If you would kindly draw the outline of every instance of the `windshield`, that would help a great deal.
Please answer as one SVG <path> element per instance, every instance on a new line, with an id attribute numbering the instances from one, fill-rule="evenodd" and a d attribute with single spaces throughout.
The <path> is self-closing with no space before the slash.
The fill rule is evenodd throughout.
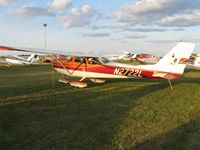
<path id="1" fill-rule="evenodd" d="M 107 63 L 111 62 L 111 61 L 104 57 L 101 57 L 100 60 L 103 64 L 107 64 Z"/>

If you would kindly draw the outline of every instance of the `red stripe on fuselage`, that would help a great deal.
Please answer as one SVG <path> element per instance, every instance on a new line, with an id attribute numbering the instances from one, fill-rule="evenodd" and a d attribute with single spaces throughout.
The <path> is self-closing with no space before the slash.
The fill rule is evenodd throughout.
<path id="1" fill-rule="evenodd" d="M 160 73 L 166 73 L 166 76 L 164 77 L 159 77 L 153 76 L 154 72 L 158 72 L 158 71 L 154 70 L 146 70 L 133 68 L 129 68 L 114 66 L 110 66 L 94 64 L 90 64 L 80 63 L 73 62 L 73 63 L 66 62 L 64 63 L 62 62 L 65 67 L 70 70 L 79 71 L 84 71 L 96 73 L 110 74 L 113 75 L 126 76 L 132 78 L 130 77 L 137 77 L 154 78 L 169 78 L 171 79 L 178 78 L 182 75 L 180 74 L 171 73 L 163 72 L 159 72 Z M 116 73 L 114 73 L 117 68 L 121 68 L 126 70 L 123 71 L 123 73 L 114 74 Z M 54 67 L 64 69 L 62 65 L 58 63 L 54 63 Z M 134 72 L 133 73 L 133 74 L 130 74 L 130 71 L 135 71 L 141 71 L 140 74 L 135 74 L 135 76 L 132 75 L 134 75 Z M 127 74 L 126 72 L 127 70 Z"/>

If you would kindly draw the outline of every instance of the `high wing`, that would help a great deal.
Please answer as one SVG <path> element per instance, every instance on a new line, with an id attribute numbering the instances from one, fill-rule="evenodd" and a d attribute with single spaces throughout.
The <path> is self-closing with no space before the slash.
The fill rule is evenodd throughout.
<path id="1" fill-rule="evenodd" d="M 33 48 L 18 48 L 6 46 L 0 46 L 0 50 L 11 51 L 15 51 L 28 52 L 38 53 L 47 54 L 52 54 L 52 52 L 47 52 L 40 50 L 39 51 Z"/>
<path id="2" fill-rule="evenodd" d="M 51 54 L 58 55 L 65 55 L 85 57 L 97 57 L 97 55 L 95 55 L 95 54 L 91 52 L 90 53 L 86 52 L 88 53 L 81 51 L 67 51 L 67 52 L 59 50 L 47 49 L 30 48 L 19 48 L 7 46 L 0 46 L 0 50 L 11 51 L 29 52 L 34 53 L 44 54 L 53 55 Z"/>

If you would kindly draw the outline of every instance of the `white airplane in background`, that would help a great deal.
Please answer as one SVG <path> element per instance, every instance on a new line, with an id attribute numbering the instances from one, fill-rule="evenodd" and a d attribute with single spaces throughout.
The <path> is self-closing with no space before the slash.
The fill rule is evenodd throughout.
<path id="1" fill-rule="evenodd" d="M 136 56 L 136 54 L 134 55 L 129 52 L 124 51 L 123 53 L 116 54 L 110 55 L 106 55 L 106 57 L 110 60 L 115 60 L 113 61 L 118 60 L 130 60 L 135 58 Z"/>
<path id="2" fill-rule="evenodd" d="M 27 64 L 25 65 L 35 64 L 36 63 L 35 60 L 36 55 L 35 54 L 31 54 L 26 60 L 25 58 L 18 56 L 13 56 L 15 55 L 11 56 L 5 58 L 5 62 L 9 64 L 9 65 L 14 64 L 18 64 L 22 65 Z"/>
<path id="3" fill-rule="evenodd" d="M 195 69 L 200 70 L 200 57 L 198 57 L 192 62 L 188 62 L 187 64 L 187 68 Z"/>

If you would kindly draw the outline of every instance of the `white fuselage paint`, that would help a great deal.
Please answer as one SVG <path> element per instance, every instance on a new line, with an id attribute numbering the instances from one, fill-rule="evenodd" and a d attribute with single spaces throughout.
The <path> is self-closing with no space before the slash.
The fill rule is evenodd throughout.
<path id="1" fill-rule="evenodd" d="M 69 71 L 65 70 L 67 69 L 55 68 L 55 70 L 62 74 L 64 74 L 70 76 L 79 77 L 94 78 L 134 78 L 132 77 L 123 76 L 111 74 L 101 73 L 97 73 L 84 71 L 80 71 L 76 70 L 77 71 L 71 70 L 67 70 Z"/>

